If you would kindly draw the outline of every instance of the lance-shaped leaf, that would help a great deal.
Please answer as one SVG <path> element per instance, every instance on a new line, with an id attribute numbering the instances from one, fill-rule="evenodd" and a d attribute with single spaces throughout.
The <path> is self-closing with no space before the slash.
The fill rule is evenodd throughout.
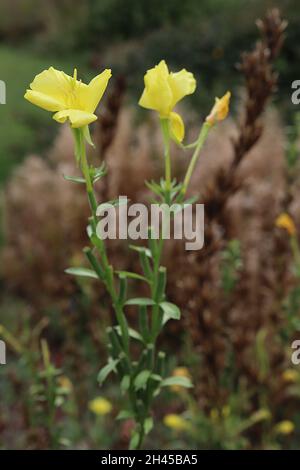
<path id="1" fill-rule="evenodd" d="M 142 370 L 137 376 L 134 381 L 134 387 L 137 391 L 138 390 L 145 388 L 148 380 L 151 374 L 151 371 L 147 370 Z"/>
<path id="2" fill-rule="evenodd" d="M 135 416 L 133 412 L 129 410 L 123 410 L 117 415 L 116 420 L 122 420 L 133 419 L 134 417 Z"/>
<path id="3" fill-rule="evenodd" d="M 78 183 L 85 184 L 86 182 L 84 178 L 80 177 L 73 176 L 63 175 L 63 178 L 68 181 L 75 182 L 73 183 Z"/>
<path id="4" fill-rule="evenodd" d="M 180 319 L 181 315 L 180 309 L 175 304 L 168 302 L 164 301 L 159 304 L 161 309 L 163 310 L 163 325 L 169 320 L 171 319 L 178 320 Z"/>
<path id="5" fill-rule="evenodd" d="M 152 258 L 152 255 L 150 249 L 148 248 L 132 245 L 129 245 L 129 248 L 140 253 L 145 253 L 146 256 L 150 258 Z"/>
<path id="6" fill-rule="evenodd" d="M 155 303 L 151 298 L 141 297 L 139 298 L 134 298 L 127 301 L 125 305 L 134 305 L 145 306 L 154 305 Z"/>
<path id="7" fill-rule="evenodd" d="M 117 274 L 121 277 L 121 276 L 127 278 L 139 280 L 143 281 L 148 283 L 149 282 L 147 278 L 139 274 L 133 272 L 125 271 L 116 271 Z"/>
<path id="8" fill-rule="evenodd" d="M 129 328 L 128 331 L 130 337 L 137 340 L 141 342 L 144 342 L 143 338 L 139 332 L 132 328 Z M 121 335 L 121 329 L 119 325 L 118 325 L 114 327 L 114 328 L 117 332 L 120 337 Z"/>
<path id="9" fill-rule="evenodd" d="M 110 357 L 108 364 L 103 367 L 100 371 L 98 375 L 97 379 L 100 385 L 102 385 L 108 376 L 111 372 L 117 372 L 116 365 L 119 363 L 120 359 L 111 359 Z"/>
<path id="10" fill-rule="evenodd" d="M 189 388 L 193 387 L 192 383 L 189 378 L 185 377 L 176 376 L 172 376 L 163 380 L 160 385 L 165 387 L 168 386 L 174 386 L 174 385 L 183 387 L 188 388 Z"/>
<path id="11" fill-rule="evenodd" d="M 96 273 L 92 270 L 87 268 L 79 267 L 72 267 L 74 268 L 69 268 L 65 270 L 65 273 L 77 276 L 93 278 L 94 279 L 98 279 L 98 277 Z"/>

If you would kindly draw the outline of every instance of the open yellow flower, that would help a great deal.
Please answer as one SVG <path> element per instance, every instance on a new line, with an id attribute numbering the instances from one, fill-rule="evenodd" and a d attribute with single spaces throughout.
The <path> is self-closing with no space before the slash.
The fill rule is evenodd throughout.
<path id="1" fill-rule="evenodd" d="M 275 224 L 277 227 L 285 229 L 288 232 L 290 236 L 294 236 L 296 233 L 296 227 L 294 222 L 292 218 L 286 213 L 281 213 L 277 218 L 275 222 Z"/>
<path id="2" fill-rule="evenodd" d="M 287 369 L 282 373 L 282 377 L 285 382 L 289 382 L 294 383 L 298 381 L 299 379 L 299 372 L 294 369 Z"/>
<path id="3" fill-rule="evenodd" d="M 215 98 L 215 104 L 212 109 L 210 113 L 206 118 L 206 122 L 207 122 L 213 126 L 216 122 L 224 120 L 227 116 L 229 111 L 229 105 L 231 94 L 229 91 L 221 98 Z"/>
<path id="4" fill-rule="evenodd" d="M 189 429 L 190 428 L 190 424 L 183 418 L 179 415 L 175 414 L 168 414 L 164 416 L 163 421 L 166 426 L 176 431 L 185 431 Z"/>
<path id="5" fill-rule="evenodd" d="M 112 410 L 112 406 L 111 402 L 104 398 L 99 396 L 89 402 L 89 410 L 93 412 L 95 414 L 100 416 L 103 415 L 109 414 Z"/>
<path id="6" fill-rule="evenodd" d="M 294 423 L 288 420 L 284 420 L 276 424 L 276 425 L 274 429 L 277 434 L 288 435 L 292 433 L 294 431 L 295 427 Z"/>
<path id="7" fill-rule="evenodd" d="M 85 84 L 77 79 L 77 72 L 75 68 L 73 78 L 63 72 L 51 67 L 49 69 L 42 72 L 35 77 L 24 97 L 33 104 L 51 112 L 55 112 L 53 119 L 60 123 L 64 123 L 68 118 L 73 128 L 78 128 L 83 127 L 95 121 L 97 117 L 94 113 L 96 108 L 104 93 L 111 75 L 111 70 L 107 69 L 91 80 L 89 84 Z"/>
<path id="8" fill-rule="evenodd" d="M 166 62 L 163 59 L 158 65 L 147 71 L 144 77 L 145 88 L 139 101 L 139 105 L 145 108 L 157 111 L 161 118 L 169 119 L 172 136 L 177 140 L 181 142 L 183 140 L 185 131 L 183 121 L 181 117 L 178 113 L 173 112 L 173 109 L 178 102 L 187 95 L 192 94 L 196 88 L 196 81 L 193 74 L 183 69 L 177 73 L 169 72 Z"/>

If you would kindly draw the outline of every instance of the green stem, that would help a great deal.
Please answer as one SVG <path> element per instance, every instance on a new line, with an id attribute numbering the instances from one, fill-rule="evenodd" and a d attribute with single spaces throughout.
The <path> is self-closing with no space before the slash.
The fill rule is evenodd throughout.
<path id="1" fill-rule="evenodd" d="M 171 166 L 170 145 L 170 138 L 169 119 L 161 119 L 161 124 L 163 136 L 164 144 L 165 169 L 166 192 L 167 197 L 166 198 L 168 202 L 169 203 L 170 203 L 171 181 Z"/>
<path id="2" fill-rule="evenodd" d="M 199 156 L 200 151 L 202 148 L 207 138 L 209 132 L 211 128 L 212 127 L 210 123 L 206 122 L 204 122 L 204 123 L 200 131 L 200 132 L 195 150 L 192 157 L 186 173 L 181 191 L 181 195 L 185 195 L 188 186 L 192 175 Z"/>
<path id="3" fill-rule="evenodd" d="M 145 436 L 144 429 L 144 421 L 143 419 L 140 423 L 140 425 L 139 440 L 137 446 L 137 450 L 140 450 L 142 446 L 143 441 Z"/>
<path id="4" fill-rule="evenodd" d="M 97 237 L 96 247 L 100 255 L 105 279 L 105 284 L 112 299 L 113 305 L 116 315 L 117 321 L 121 329 L 122 335 L 122 340 L 125 352 L 128 357 L 129 354 L 129 337 L 127 321 L 122 308 L 119 304 L 118 297 L 114 284 L 113 275 L 114 275 L 112 267 L 110 266 L 103 240 Z M 86 182 L 86 188 L 93 219 L 93 226 L 92 228 L 95 235 L 96 232 L 97 218 L 96 213 L 98 204 L 96 198 L 88 164 L 85 145 L 84 129 L 79 129 L 78 137 L 80 140 L 79 144 L 80 152 L 80 161 L 82 173 Z"/>

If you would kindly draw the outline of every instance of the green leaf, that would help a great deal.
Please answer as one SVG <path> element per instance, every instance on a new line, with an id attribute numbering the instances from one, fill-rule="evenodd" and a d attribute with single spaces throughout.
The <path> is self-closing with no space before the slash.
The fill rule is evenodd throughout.
<path id="1" fill-rule="evenodd" d="M 143 281 L 148 283 L 149 282 L 147 278 L 139 274 L 127 271 L 116 271 L 116 273 L 120 276 L 122 276 L 128 278 L 139 280 Z"/>
<path id="2" fill-rule="evenodd" d="M 88 237 L 91 238 L 93 234 L 93 229 L 91 225 L 89 224 L 86 229 Z"/>
<path id="3" fill-rule="evenodd" d="M 130 337 L 137 340 L 141 342 L 144 342 L 143 338 L 138 331 L 134 330 L 133 328 L 129 328 L 128 331 Z M 121 335 L 121 329 L 119 325 L 114 327 L 117 332 L 120 337 Z"/>
<path id="4" fill-rule="evenodd" d="M 161 382 L 163 380 L 161 376 L 157 374 L 151 374 L 151 376 L 150 376 L 152 380 L 159 382 Z"/>
<path id="5" fill-rule="evenodd" d="M 189 388 L 193 387 L 192 382 L 186 377 L 179 377 L 181 376 L 174 377 L 173 376 L 165 379 L 161 382 L 161 386 L 165 386 L 163 387 L 169 386 L 173 386 L 173 385 Z"/>
<path id="6" fill-rule="evenodd" d="M 153 426 L 153 421 L 152 417 L 148 417 L 144 422 L 144 431 L 145 435 L 150 434 L 148 433 L 152 430 Z"/>
<path id="7" fill-rule="evenodd" d="M 80 177 L 73 176 L 63 175 L 63 178 L 68 181 L 75 182 L 73 183 L 78 183 L 85 184 L 86 182 L 84 178 Z"/>
<path id="8" fill-rule="evenodd" d="M 152 256 L 151 252 L 149 248 L 141 247 L 133 245 L 129 245 L 129 248 L 140 253 L 144 253 L 150 258 L 152 258 Z"/>
<path id="9" fill-rule="evenodd" d="M 175 304 L 168 302 L 164 301 L 159 304 L 164 313 L 163 318 L 163 325 L 169 320 L 171 319 L 178 320 L 180 319 L 181 315 L 180 309 Z"/>
<path id="10" fill-rule="evenodd" d="M 121 383 L 120 387 L 121 387 L 122 392 L 124 392 L 128 390 L 130 385 L 130 379 L 129 375 L 125 375 L 122 380 Z"/>
<path id="11" fill-rule="evenodd" d="M 144 370 L 138 374 L 134 381 L 134 387 L 137 391 L 138 390 L 145 388 L 148 380 L 151 374 L 151 371 L 147 370 Z"/>
<path id="12" fill-rule="evenodd" d="M 124 198 L 120 199 L 116 199 L 108 201 L 99 205 L 96 212 L 97 216 L 100 216 L 102 212 L 107 210 L 111 208 L 112 207 L 118 207 L 124 205 L 126 205 L 130 200 L 127 198 Z"/>
<path id="13" fill-rule="evenodd" d="M 94 168 L 92 167 L 90 170 L 91 176 L 93 183 L 97 182 L 100 179 L 107 174 L 107 169 L 105 164 L 104 161 L 100 167 Z"/>
<path id="14" fill-rule="evenodd" d="M 188 205 L 193 204 L 199 200 L 199 196 L 195 195 L 196 196 L 193 196 L 185 200 L 184 200 L 182 204 L 184 205 Z"/>
<path id="15" fill-rule="evenodd" d="M 117 415 L 116 420 L 123 420 L 130 419 L 134 418 L 134 413 L 132 411 L 128 410 L 123 410 Z"/>
<path id="16" fill-rule="evenodd" d="M 129 300 L 124 304 L 127 305 L 134 305 L 147 306 L 154 305 L 155 303 L 152 299 L 144 297 L 139 297 L 141 298 L 134 298 Z"/>
<path id="17" fill-rule="evenodd" d="M 119 363 L 120 359 L 114 359 L 114 360 L 110 358 L 108 364 L 101 369 L 97 377 L 97 379 L 100 385 L 102 385 L 110 373 L 114 371 L 115 373 L 117 372 L 116 367 L 117 364 Z"/>
<path id="18" fill-rule="evenodd" d="M 130 440 L 129 446 L 129 450 L 135 450 L 137 447 L 139 443 L 139 434 L 135 431 L 134 431 Z"/>
<path id="19" fill-rule="evenodd" d="M 83 127 L 83 133 L 84 137 L 88 144 L 92 146 L 93 147 L 95 147 L 94 143 L 92 141 L 90 133 L 89 126 L 87 125 Z"/>
<path id="20" fill-rule="evenodd" d="M 87 277 L 95 279 L 98 279 L 98 277 L 96 273 L 92 270 L 87 268 L 79 267 L 72 267 L 74 268 L 69 268 L 65 270 L 65 273 L 77 276 Z"/>

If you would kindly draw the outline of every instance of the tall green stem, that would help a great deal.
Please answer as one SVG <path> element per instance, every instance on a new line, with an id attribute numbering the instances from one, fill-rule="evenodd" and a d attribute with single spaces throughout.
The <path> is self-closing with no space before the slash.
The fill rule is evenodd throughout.
<path id="1" fill-rule="evenodd" d="M 169 204 L 170 201 L 171 183 L 171 166 L 170 145 L 170 138 L 169 119 L 161 119 L 161 124 L 163 136 L 164 144 L 165 169 L 166 193 Z"/>
<path id="2" fill-rule="evenodd" d="M 181 191 L 182 196 L 183 195 L 185 194 L 198 159 L 200 151 L 202 148 L 207 138 L 209 132 L 211 128 L 211 124 L 206 122 L 205 122 L 202 127 L 198 138 L 197 144 L 189 165 L 186 173 Z"/>
<path id="3" fill-rule="evenodd" d="M 111 296 L 118 323 L 121 329 L 123 346 L 127 357 L 129 353 L 129 337 L 127 320 L 124 314 L 122 306 L 120 306 L 117 293 L 115 289 L 113 278 L 113 270 L 109 263 L 104 245 L 103 240 L 97 237 L 97 247 L 103 267 L 105 278 L 105 284 L 110 295 Z M 98 204 L 97 203 L 92 180 L 87 160 L 85 144 L 85 139 L 83 129 L 79 129 L 78 138 L 79 139 L 80 159 L 81 170 L 86 182 L 86 188 L 92 214 L 93 222 L 93 226 L 92 228 L 94 233 L 96 232 L 97 218 L 96 213 Z"/>

